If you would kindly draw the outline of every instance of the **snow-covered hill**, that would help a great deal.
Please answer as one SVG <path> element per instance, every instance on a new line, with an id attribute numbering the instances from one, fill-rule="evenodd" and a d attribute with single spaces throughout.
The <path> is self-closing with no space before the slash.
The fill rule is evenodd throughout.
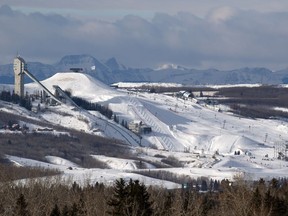
<path id="1" fill-rule="evenodd" d="M 116 91 L 105 84 L 87 74 L 81 73 L 65 72 L 67 73 L 58 73 L 51 77 L 41 82 L 45 85 L 45 86 L 53 92 L 53 85 L 58 85 L 64 90 L 70 91 L 73 96 L 82 97 L 90 101 L 96 102 L 100 101 L 105 101 L 116 97 L 124 94 Z M 27 89 L 31 92 L 39 87 L 36 83 L 27 84 Z"/>
<path id="2" fill-rule="evenodd" d="M 275 150 L 276 145 L 285 145 L 288 138 L 288 121 L 272 119 L 249 119 L 236 116 L 228 112 L 218 112 L 210 107 L 206 107 L 189 100 L 185 100 L 162 94 L 154 94 L 143 92 L 133 93 L 111 88 L 87 74 L 71 73 L 58 73 L 50 78 L 43 81 L 44 85 L 52 91 L 54 85 L 58 85 L 64 90 L 69 90 L 74 95 L 90 101 L 107 105 L 121 120 L 129 121 L 138 120 L 152 127 L 152 133 L 142 134 L 141 138 L 115 122 L 107 119 L 98 113 L 75 109 L 66 105 L 55 107 L 38 114 L 39 118 L 64 126 L 121 140 L 147 161 L 160 161 L 159 156 L 166 158 L 174 157 L 182 163 L 183 168 L 165 168 L 171 172 L 177 174 L 183 174 L 194 177 L 205 176 L 218 179 L 225 178 L 233 179 L 234 176 L 239 174 L 252 179 L 278 177 L 286 176 L 288 168 L 288 163 L 277 159 L 278 154 Z M 120 160 L 95 155 L 99 159 L 111 166 L 108 176 L 115 175 L 114 178 L 125 176 L 136 176 L 125 172 L 136 167 L 133 160 Z M 56 166 L 70 163 L 48 156 L 49 161 Z M 26 84 L 25 88 L 31 93 L 39 87 L 35 84 Z M 7 111 L 3 103 L 0 110 Z M 79 168 L 74 178 L 79 178 Z M 72 175 L 73 171 L 64 171 Z M 21 159 L 17 159 L 17 163 L 21 163 Z M 103 170 L 100 175 L 105 176 Z M 153 165 L 148 167 L 153 170 Z M 82 168 L 82 172 L 88 172 Z"/>

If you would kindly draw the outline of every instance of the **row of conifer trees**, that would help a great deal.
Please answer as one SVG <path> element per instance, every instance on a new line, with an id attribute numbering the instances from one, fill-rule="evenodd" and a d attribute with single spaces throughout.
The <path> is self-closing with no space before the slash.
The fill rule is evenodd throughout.
<path id="1" fill-rule="evenodd" d="M 113 186 L 106 186 L 97 183 L 93 185 L 86 182 L 85 187 L 81 187 L 76 183 L 71 184 L 63 183 L 60 178 L 50 179 L 38 181 L 34 180 L 29 181 L 24 184 L 19 183 L 3 182 L 0 185 L 0 215 L 31 216 L 40 216 L 45 215 L 58 216 L 90 216 L 94 215 L 145 216 L 155 215 L 164 216 L 174 215 L 179 216 L 230 215 L 244 215 L 251 216 L 266 215 L 277 216 L 288 215 L 288 184 L 286 179 L 273 179 L 272 181 L 266 182 L 262 179 L 256 182 L 246 182 L 242 180 L 238 180 L 232 185 L 226 181 L 221 181 L 221 191 L 214 191 L 200 192 L 192 188 L 167 189 L 160 187 L 148 187 L 137 180 L 128 180 L 120 179 L 114 182 Z"/>

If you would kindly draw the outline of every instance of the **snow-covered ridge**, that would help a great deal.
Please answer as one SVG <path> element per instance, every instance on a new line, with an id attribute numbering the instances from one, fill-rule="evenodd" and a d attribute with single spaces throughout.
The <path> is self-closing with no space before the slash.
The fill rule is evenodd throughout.
<path id="1" fill-rule="evenodd" d="M 64 90 L 70 91 L 73 96 L 82 97 L 88 100 L 93 102 L 102 101 L 108 100 L 114 97 L 121 95 L 121 94 L 100 81 L 94 78 L 89 75 L 84 73 L 64 72 L 60 73 L 60 72 L 43 81 L 42 82 L 47 88 L 53 92 L 53 85 L 57 85 Z M 38 88 L 37 84 L 33 83 L 27 84 L 24 86 L 31 92 Z"/>
<path id="2" fill-rule="evenodd" d="M 182 84 L 172 83 L 162 83 L 158 82 L 156 83 L 142 82 L 138 83 L 132 82 L 120 82 L 112 84 L 112 86 L 116 86 L 120 88 L 137 88 L 145 86 L 152 87 L 180 87 L 184 86 Z"/>
<path id="3" fill-rule="evenodd" d="M 231 84 L 227 85 L 205 85 L 208 87 L 216 89 L 224 88 L 239 87 L 249 87 L 249 88 L 262 86 L 262 84 Z"/>

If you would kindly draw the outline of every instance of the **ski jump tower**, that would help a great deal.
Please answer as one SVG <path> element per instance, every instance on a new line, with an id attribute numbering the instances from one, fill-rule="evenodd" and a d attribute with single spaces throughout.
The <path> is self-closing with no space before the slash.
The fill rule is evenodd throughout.
<path id="1" fill-rule="evenodd" d="M 19 56 L 17 56 L 14 60 L 14 70 L 15 82 L 14 91 L 20 98 L 24 98 L 24 76 L 25 74 L 36 83 L 54 100 L 60 104 L 64 103 L 62 102 L 53 94 L 32 74 L 28 71 L 27 66 L 27 65 L 24 59 Z"/>
<path id="2" fill-rule="evenodd" d="M 16 94 L 22 98 L 24 97 L 24 72 L 27 68 L 26 63 L 24 59 L 18 56 L 14 59 L 14 69 L 15 85 L 14 90 L 15 94 Z"/>

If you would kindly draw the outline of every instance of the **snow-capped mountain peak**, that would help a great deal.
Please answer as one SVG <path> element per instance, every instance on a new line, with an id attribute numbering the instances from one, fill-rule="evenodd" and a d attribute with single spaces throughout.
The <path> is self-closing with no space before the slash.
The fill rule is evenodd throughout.
<path id="1" fill-rule="evenodd" d="M 114 57 L 109 59 L 105 62 L 105 65 L 109 67 L 112 71 L 117 70 L 125 70 L 126 68 L 124 65 L 120 64 L 119 63 Z"/>
<path id="2" fill-rule="evenodd" d="M 166 70 L 170 69 L 177 70 L 186 70 L 186 69 L 185 67 L 170 63 L 166 64 L 163 64 L 156 68 L 155 70 Z"/>

